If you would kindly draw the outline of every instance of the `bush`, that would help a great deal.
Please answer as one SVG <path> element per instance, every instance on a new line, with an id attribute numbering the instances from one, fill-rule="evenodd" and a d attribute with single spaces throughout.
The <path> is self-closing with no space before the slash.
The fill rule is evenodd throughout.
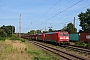
<path id="1" fill-rule="evenodd" d="M 7 37 L 7 33 L 2 29 L 0 29 L 0 37 Z"/>
<path id="2" fill-rule="evenodd" d="M 27 41 L 25 39 L 21 39 L 22 43 L 23 42 Z"/>
<path id="3" fill-rule="evenodd" d="M 25 42 L 25 39 L 19 38 L 17 35 L 13 34 L 12 37 L 8 38 L 11 40 L 19 40 L 23 42 Z"/>
<path id="4" fill-rule="evenodd" d="M 11 34 L 13 35 L 8 39 L 13 40 L 20 40 L 20 38 L 17 38 L 19 37 L 15 34 Z"/>
<path id="5" fill-rule="evenodd" d="M 6 38 L 4 37 L 0 37 L 0 40 L 5 41 Z"/>
<path id="6" fill-rule="evenodd" d="M 89 48 L 90 50 L 90 43 L 87 43 L 86 48 Z"/>
<path id="7" fill-rule="evenodd" d="M 87 45 L 82 41 L 78 42 L 76 42 L 75 45 L 83 47 L 85 47 Z"/>

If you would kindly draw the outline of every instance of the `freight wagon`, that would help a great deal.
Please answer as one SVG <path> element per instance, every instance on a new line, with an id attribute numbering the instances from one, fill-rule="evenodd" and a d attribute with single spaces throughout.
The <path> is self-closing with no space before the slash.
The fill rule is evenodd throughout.
<path id="1" fill-rule="evenodd" d="M 36 39 L 36 40 L 40 40 L 44 41 L 45 37 L 45 36 L 44 32 L 43 34 L 37 34 Z"/>
<path id="2" fill-rule="evenodd" d="M 78 34 L 70 34 L 70 41 L 72 42 L 76 42 L 81 41 L 90 43 L 90 33 L 82 33 Z"/>
<path id="3" fill-rule="evenodd" d="M 90 44 L 90 33 L 81 33 L 80 36 L 80 41 L 89 42 Z"/>
<path id="4" fill-rule="evenodd" d="M 80 34 L 70 34 L 70 41 L 73 42 L 78 42 L 80 39 Z"/>
<path id="5" fill-rule="evenodd" d="M 32 34 L 31 36 L 30 34 L 30 38 L 33 40 L 37 40 L 37 35 L 36 34 Z"/>
<path id="6" fill-rule="evenodd" d="M 27 39 L 31 38 L 31 35 L 25 35 L 21 36 L 21 38 Z"/>

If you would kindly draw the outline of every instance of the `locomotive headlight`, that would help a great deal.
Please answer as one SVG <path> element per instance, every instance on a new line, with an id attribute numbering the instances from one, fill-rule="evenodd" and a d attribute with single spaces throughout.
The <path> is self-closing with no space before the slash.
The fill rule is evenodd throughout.
<path id="1" fill-rule="evenodd" d="M 60 39 L 63 39 L 61 36 Z"/>
<path id="2" fill-rule="evenodd" d="M 66 37 L 66 39 L 69 39 L 69 37 Z"/>

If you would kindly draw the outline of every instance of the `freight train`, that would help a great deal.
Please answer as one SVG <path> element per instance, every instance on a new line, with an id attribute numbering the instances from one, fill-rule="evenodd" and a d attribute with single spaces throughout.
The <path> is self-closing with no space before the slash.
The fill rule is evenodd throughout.
<path id="1" fill-rule="evenodd" d="M 38 40 L 52 42 L 60 45 L 61 44 L 69 44 L 70 39 L 69 34 L 68 32 L 63 32 L 59 31 L 57 32 L 52 32 L 39 34 L 33 34 L 24 36 L 20 36 L 23 38 L 29 38 L 33 40 Z"/>
<path id="2" fill-rule="evenodd" d="M 64 34 L 62 34 L 62 32 L 50 32 L 50 33 L 42 33 L 42 34 L 32 34 L 32 35 L 24 35 L 24 36 L 22 36 L 22 38 L 25 38 L 27 39 L 30 38 L 30 39 L 34 39 L 34 40 L 41 40 L 41 41 L 51 41 L 51 42 L 59 43 L 60 44 L 60 43 L 63 43 L 64 44 L 64 43 L 69 43 L 69 42 L 78 42 L 78 41 L 82 41 L 87 43 L 90 43 L 90 33 L 68 34 L 68 32 L 63 32 Z M 57 36 L 58 38 L 56 38 Z M 68 40 L 67 42 L 66 40 Z M 63 35 L 63 36 L 62 35 Z M 65 35 L 65 36 L 64 36 Z M 66 42 L 65 41 L 66 41 Z"/>

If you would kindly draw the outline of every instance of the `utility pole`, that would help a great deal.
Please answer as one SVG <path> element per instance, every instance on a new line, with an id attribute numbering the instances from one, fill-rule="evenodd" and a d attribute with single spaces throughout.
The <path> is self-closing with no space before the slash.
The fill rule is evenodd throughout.
<path id="1" fill-rule="evenodd" d="M 74 28 L 75 26 L 75 16 L 74 18 Z"/>
<path id="2" fill-rule="evenodd" d="M 21 38 L 21 15 L 20 13 L 19 24 L 19 38 Z"/>
<path id="3" fill-rule="evenodd" d="M 74 29 L 75 27 L 75 16 L 74 18 Z M 75 33 L 75 28 L 74 31 Z"/>
<path id="4" fill-rule="evenodd" d="M 46 26 L 45 28 L 45 33 L 46 31 Z"/>

